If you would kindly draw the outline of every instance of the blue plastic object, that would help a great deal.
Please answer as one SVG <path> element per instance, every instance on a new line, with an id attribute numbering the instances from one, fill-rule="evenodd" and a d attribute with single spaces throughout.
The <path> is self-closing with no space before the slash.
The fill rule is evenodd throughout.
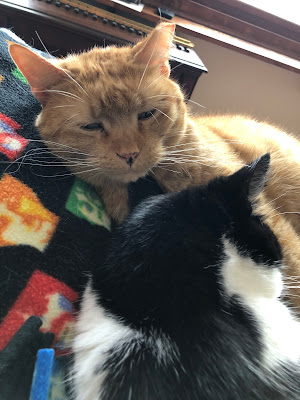
<path id="1" fill-rule="evenodd" d="M 42 349 L 38 351 L 37 356 L 33 378 L 31 390 L 30 400 L 48 400 L 48 394 L 50 382 L 50 377 L 52 369 L 54 356 L 54 349 Z"/>

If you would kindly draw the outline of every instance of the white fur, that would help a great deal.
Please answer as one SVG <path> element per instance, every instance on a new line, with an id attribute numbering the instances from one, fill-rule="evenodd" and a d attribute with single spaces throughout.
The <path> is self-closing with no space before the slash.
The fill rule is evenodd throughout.
<path id="1" fill-rule="evenodd" d="M 300 322 L 295 319 L 291 311 L 281 302 L 280 297 L 283 287 L 282 276 L 278 268 L 273 268 L 263 265 L 256 264 L 251 258 L 240 253 L 234 245 L 225 239 L 224 242 L 226 258 L 222 267 L 222 278 L 225 291 L 228 296 L 238 295 L 243 304 L 250 309 L 257 320 L 261 331 L 264 351 L 263 356 L 263 363 L 265 368 L 273 370 L 280 366 L 281 362 L 287 361 L 300 362 Z"/>
<path id="2" fill-rule="evenodd" d="M 140 344 L 145 343 L 151 350 L 157 362 L 163 365 L 173 364 L 174 359 L 178 358 L 178 351 L 176 347 L 166 336 L 154 333 L 148 337 L 145 336 L 139 331 L 129 328 L 112 316 L 108 315 L 102 307 L 97 302 L 97 298 L 96 294 L 92 292 L 90 284 L 85 291 L 81 305 L 81 310 L 75 326 L 75 337 L 73 345 L 74 359 L 74 365 L 72 373 L 72 379 L 74 383 L 74 394 L 76 399 L 81 400 L 101 400 L 101 388 L 106 375 L 108 371 L 100 371 L 101 366 L 105 363 L 109 354 L 122 349 L 124 360 L 131 353 L 133 345 L 137 346 Z"/>
<path id="3" fill-rule="evenodd" d="M 137 225 L 143 224 L 145 216 L 149 215 L 149 210 L 155 213 L 155 205 L 160 203 L 163 199 L 164 200 L 165 195 L 155 195 L 157 196 L 152 196 L 144 201 L 141 206 L 139 206 L 131 216 L 130 219 L 127 223 L 127 224 L 135 226 Z"/>
<path id="4" fill-rule="evenodd" d="M 81 305 L 81 309 L 78 320 L 75 327 L 75 337 L 73 346 L 74 356 L 74 366 L 73 375 L 75 386 L 75 391 L 76 399 L 85 400 L 100 400 L 100 389 L 106 374 L 104 373 L 96 373 L 106 360 L 108 351 L 114 347 L 121 341 L 131 338 L 135 334 L 132 330 L 108 315 L 105 312 L 97 303 L 96 296 L 92 291 L 89 285 L 85 291 Z"/>

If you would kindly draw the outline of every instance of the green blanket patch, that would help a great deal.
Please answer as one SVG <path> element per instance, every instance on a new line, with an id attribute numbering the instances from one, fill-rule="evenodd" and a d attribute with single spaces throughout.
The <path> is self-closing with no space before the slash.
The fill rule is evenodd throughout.
<path id="1" fill-rule="evenodd" d="M 111 224 L 110 219 L 107 214 L 104 207 L 103 203 L 97 194 L 94 189 L 85 182 L 77 178 L 76 178 L 67 201 L 66 204 L 66 209 L 78 217 L 85 219 L 94 225 L 99 225 L 104 227 L 110 231 Z"/>
<path id="2" fill-rule="evenodd" d="M 16 77 L 15 78 L 19 79 L 22 82 L 26 84 L 28 84 L 28 82 L 24 76 L 18 68 L 15 68 L 15 69 L 11 71 L 12 75 Z"/>

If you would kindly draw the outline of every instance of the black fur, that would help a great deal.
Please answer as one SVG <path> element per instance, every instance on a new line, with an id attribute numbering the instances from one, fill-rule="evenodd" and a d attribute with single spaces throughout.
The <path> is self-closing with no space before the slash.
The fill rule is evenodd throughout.
<path id="1" fill-rule="evenodd" d="M 259 217 L 253 215 L 250 199 L 263 188 L 270 157 L 266 155 L 257 162 L 229 177 L 217 178 L 206 186 L 185 190 L 176 194 L 159 195 L 148 199 L 136 208 L 132 214 L 115 233 L 105 267 L 98 270 L 93 279 L 93 289 L 99 292 L 102 306 L 112 315 L 121 318 L 124 324 L 136 329 L 139 335 L 130 342 L 120 343 L 108 356 L 106 363 L 98 368 L 108 371 L 104 382 L 101 400 L 284 400 L 299 400 L 299 393 L 295 394 L 296 381 L 299 377 L 299 371 L 292 372 L 279 371 L 284 388 L 279 389 L 261 377 L 261 357 L 263 344 L 261 340 L 259 325 L 252 313 L 242 305 L 238 298 L 225 296 L 220 279 L 220 272 L 224 258 L 223 237 L 227 237 L 243 253 L 251 256 L 254 261 L 266 263 L 266 268 L 277 268 L 281 260 L 281 251 L 275 236 Z M 153 342 L 159 338 L 163 341 L 166 359 L 160 362 Z"/>

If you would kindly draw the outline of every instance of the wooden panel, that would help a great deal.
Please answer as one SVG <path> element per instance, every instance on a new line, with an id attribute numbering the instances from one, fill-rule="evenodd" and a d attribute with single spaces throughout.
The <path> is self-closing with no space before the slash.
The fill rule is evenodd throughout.
<path id="1" fill-rule="evenodd" d="M 265 47 L 271 48 L 275 45 L 281 45 L 281 40 L 290 41 L 288 48 L 278 48 L 276 49 L 288 55 L 296 54 L 296 49 L 300 47 L 293 48 L 298 43 L 300 46 L 300 27 L 296 24 L 237 0 L 196 0 L 192 1 L 180 0 L 145 0 L 144 3 L 157 7 L 168 8 L 174 11 L 177 15 L 219 30 L 223 32 L 233 34 L 237 37 L 244 38 L 257 44 L 264 43 Z"/>

